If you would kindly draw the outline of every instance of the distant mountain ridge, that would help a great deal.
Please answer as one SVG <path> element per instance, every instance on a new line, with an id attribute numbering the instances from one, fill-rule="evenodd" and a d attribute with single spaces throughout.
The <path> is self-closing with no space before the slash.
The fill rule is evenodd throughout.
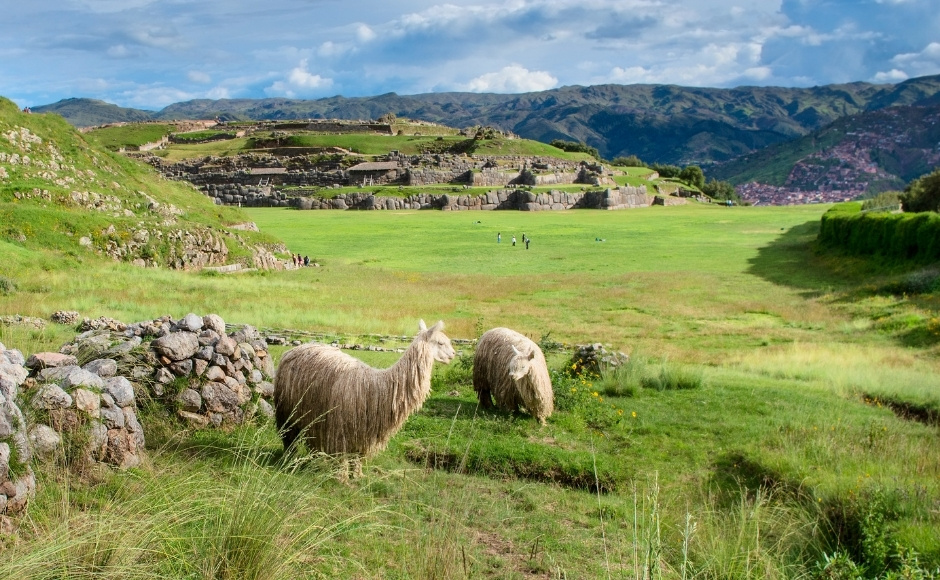
<path id="1" fill-rule="evenodd" d="M 37 112 L 57 112 L 79 127 L 118 121 L 222 118 L 261 120 L 312 118 L 374 119 L 386 113 L 459 127 L 490 125 L 545 143 L 555 139 L 582 141 L 598 149 L 605 158 L 635 155 L 648 162 L 684 164 L 721 162 L 800 137 L 846 116 L 896 106 L 940 104 L 940 75 L 910 79 L 898 84 L 853 83 L 809 88 L 741 87 L 730 89 L 694 88 L 669 85 L 622 85 L 570 86 L 544 91 L 512 95 L 483 93 L 434 93 L 404 96 L 391 93 L 370 97 L 347 98 L 339 96 L 313 100 L 275 98 L 251 99 L 195 100 L 173 104 L 157 112 L 126 109 L 87 99 L 72 99 L 32 109 Z"/>

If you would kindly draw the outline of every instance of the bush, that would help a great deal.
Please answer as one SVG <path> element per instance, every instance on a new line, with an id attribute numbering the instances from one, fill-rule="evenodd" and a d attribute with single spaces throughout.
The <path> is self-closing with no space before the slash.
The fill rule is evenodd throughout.
<path id="1" fill-rule="evenodd" d="M 862 206 L 862 211 L 893 211 L 899 209 L 901 205 L 900 197 L 901 193 L 896 191 L 888 191 L 879 194 L 871 199 L 864 200 Z"/>
<path id="2" fill-rule="evenodd" d="M 900 195 L 902 205 L 902 209 L 906 212 L 936 212 L 940 211 L 940 169 L 935 169 L 933 172 L 914 181 L 906 188 L 904 193 Z"/>
<path id="3" fill-rule="evenodd" d="M 849 202 L 836 205 L 822 216 L 818 240 L 820 244 L 858 255 L 874 255 L 925 262 L 940 259 L 940 215 L 930 212 L 913 214 L 861 213 L 861 203 Z"/>
<path id="4" fill-rule="evenodd" d="M 617 157 L 610 161 L 611 165 L 622 167 L 647 167 L 647 164 L 635 155 Z"/>
<path id="5" fill-rule="evenodd" d="M 598 149 L 590 146 L 582 142 L 574 142 L 557 139 L 550 142 L 550 145 L 564 151 L 586 153 L 596 159 L 600 160 L 600 155 Z"/>
<path id="6" fill-rule="evenodd" d="M 4 276 L 0 276 L 0 295 L 6 295 L 13 294 L 17 289 L 15 282 L 11 279 Z"/>

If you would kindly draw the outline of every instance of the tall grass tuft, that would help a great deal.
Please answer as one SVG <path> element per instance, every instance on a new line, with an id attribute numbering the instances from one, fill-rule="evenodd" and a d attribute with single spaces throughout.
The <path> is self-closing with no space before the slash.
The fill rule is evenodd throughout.
<path id="1" fill-rule="evenodd" d="M 275 579 L 303 578 L 332 558 L 328 545 L 335 537 L 369 516 L 369 510 L 351 515 L 336 512 L 342 507 L 320 495 L 325 482 L 331 479 L 329 472 L 313 472 L 303 463 L 274 460 L 257 438 L 243 440 L 231 448 L 207 451 L 231 461 L 230 467 L 213 466 L 211 461 L 199 461 L 194 469 L 168 451 L 157 451 L 156 463 L 166 464 L 166 468 L 105 474 L 99 483 L 84 481 L 63 467 L 40 470 L 42 491 L 20 533 L 32 540 L 8 548 L 0 567 L 0 578 L 116 578 Z M 73 497 L 72 489 L 81 490 L 82 498 Z"/>
<path id="2" fill-rule="evenodd" d="M 644 388 L 660 391 L 671 390 L 694 389 L 702 387 L 704 383 L 704 374 L 700 368 L 683 366 L 663 360 L 657 371 L 645 374 L 641 379 L 641 383 Z"/>

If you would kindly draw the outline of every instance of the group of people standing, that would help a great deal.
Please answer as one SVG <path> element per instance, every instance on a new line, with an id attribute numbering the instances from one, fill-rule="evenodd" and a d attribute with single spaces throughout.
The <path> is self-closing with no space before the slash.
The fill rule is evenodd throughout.
<path id="1" fill-rule="evenodd" d="M 301 256 L 298 252 L 298 254 L 292 256 L 292 260 L 295 267 L 309 266 L 309 256 Z"/>
<path id="2" fill-rule="evenodd" d="M 530 240 L 525 233 L 522 233 L 522 240 L 527 250 L 529 249 Z M 517 243 L 516 235 L 511 236 L 511 244 L 514 248 Z M 501 243 L 501 232 L 497 232 L 497 244 Z"/>

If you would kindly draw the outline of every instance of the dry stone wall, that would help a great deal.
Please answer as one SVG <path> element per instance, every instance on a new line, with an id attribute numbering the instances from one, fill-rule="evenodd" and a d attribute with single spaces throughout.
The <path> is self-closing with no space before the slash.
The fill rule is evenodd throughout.
<path id="1" fill-rule="evenodd" d="M 30 466 L 31 450 L 28 441 L 26 419 L 19 405 L 20 390 L 28 377 L 23 354 L 15 349 L 8 349 L 0 342 L 0 533 L 12 529 L 12 524 L 6 516 L 22 512 L 35 492 L 36 484 L 35 475 Z"/>

